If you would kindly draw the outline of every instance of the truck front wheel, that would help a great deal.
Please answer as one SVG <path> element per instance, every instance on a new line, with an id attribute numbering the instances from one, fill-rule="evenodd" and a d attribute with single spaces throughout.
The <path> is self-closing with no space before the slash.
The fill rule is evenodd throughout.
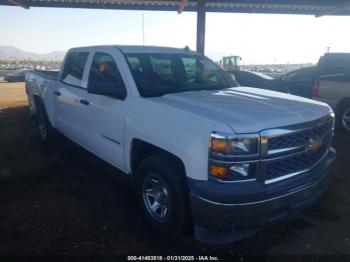
<path id="1" fill-rule="evenodd" d="M 169 237 L 176 237 L 182 234 L 187 229 L 188 229 L 191 223 L 188 200 L 189 194 L 186 184 L 185 177 L 178 165 L 171 159 L 160 154 L 156 154 L 145 159 L 141 162 L 137 169 L 138 192 L 140 200 L 145 216 L 152 228 Z"/>

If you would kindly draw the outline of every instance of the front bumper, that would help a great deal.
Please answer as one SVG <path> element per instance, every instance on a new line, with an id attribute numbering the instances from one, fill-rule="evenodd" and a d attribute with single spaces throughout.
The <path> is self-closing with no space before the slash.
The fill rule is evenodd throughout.
<path id="1" fill-rule="evenodd" d="M 259 182 L 233 183 L 222 183 L 210 180 L 206 181 L 190 180 L 189 183 L 191 191 L 190 201 L 193 218 L 195 226 L 195 232 L 197 240 L 204 243 L 213 244 L 225 244 L 233 242 L 255 233 L 258 229 L 275 222 L 283 218 L 292 216 L 309 207 L 317 201 L 325 187 L 327 176 L 331 170 L 336 156 L 335 150 L 331 149 L 326 156 L 319 164 L 309 171 L 294 177 L 271 184 L 266 184 Z"/>

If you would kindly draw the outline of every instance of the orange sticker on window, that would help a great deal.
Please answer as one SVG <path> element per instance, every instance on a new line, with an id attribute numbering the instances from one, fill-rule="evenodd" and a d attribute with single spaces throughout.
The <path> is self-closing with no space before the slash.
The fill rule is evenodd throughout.
<path id="1" fill-rule="evenodd" d="M 106 66 L 104 64 L 100 64 L 99 68 L 99 72 L 103 73 L 105 70 Z"/>

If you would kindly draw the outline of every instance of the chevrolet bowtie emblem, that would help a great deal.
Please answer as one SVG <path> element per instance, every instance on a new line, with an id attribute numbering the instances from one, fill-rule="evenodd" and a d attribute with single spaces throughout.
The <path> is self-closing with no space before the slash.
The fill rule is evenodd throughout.
<path id="1" fill-rule="evenodd" d="M 307 147 L 307 151 L 310 152 L 314 152 L 318 150 L 322 145 L 322 140 L 318 139 L 310 138 L 309 141 L 309 143 Z"/>

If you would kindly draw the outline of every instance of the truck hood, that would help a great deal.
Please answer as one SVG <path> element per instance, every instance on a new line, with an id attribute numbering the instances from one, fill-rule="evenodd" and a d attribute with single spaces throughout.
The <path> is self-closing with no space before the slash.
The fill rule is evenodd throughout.
<path id="1" fill-rule="evenodd" d="M 326 104 L 296 96 L 262 89 L 243 87 L 234 87 L 218 91 L 202 91 L 168 94 L 161 97 L 151 98 L 155 101 L 193 113 L 209 119 L 228 124 L 235 133 L 252 133 L 271 128 L 282 127 L 314 120 L 322 117 L 330 113 L 330 107 Z"/>

